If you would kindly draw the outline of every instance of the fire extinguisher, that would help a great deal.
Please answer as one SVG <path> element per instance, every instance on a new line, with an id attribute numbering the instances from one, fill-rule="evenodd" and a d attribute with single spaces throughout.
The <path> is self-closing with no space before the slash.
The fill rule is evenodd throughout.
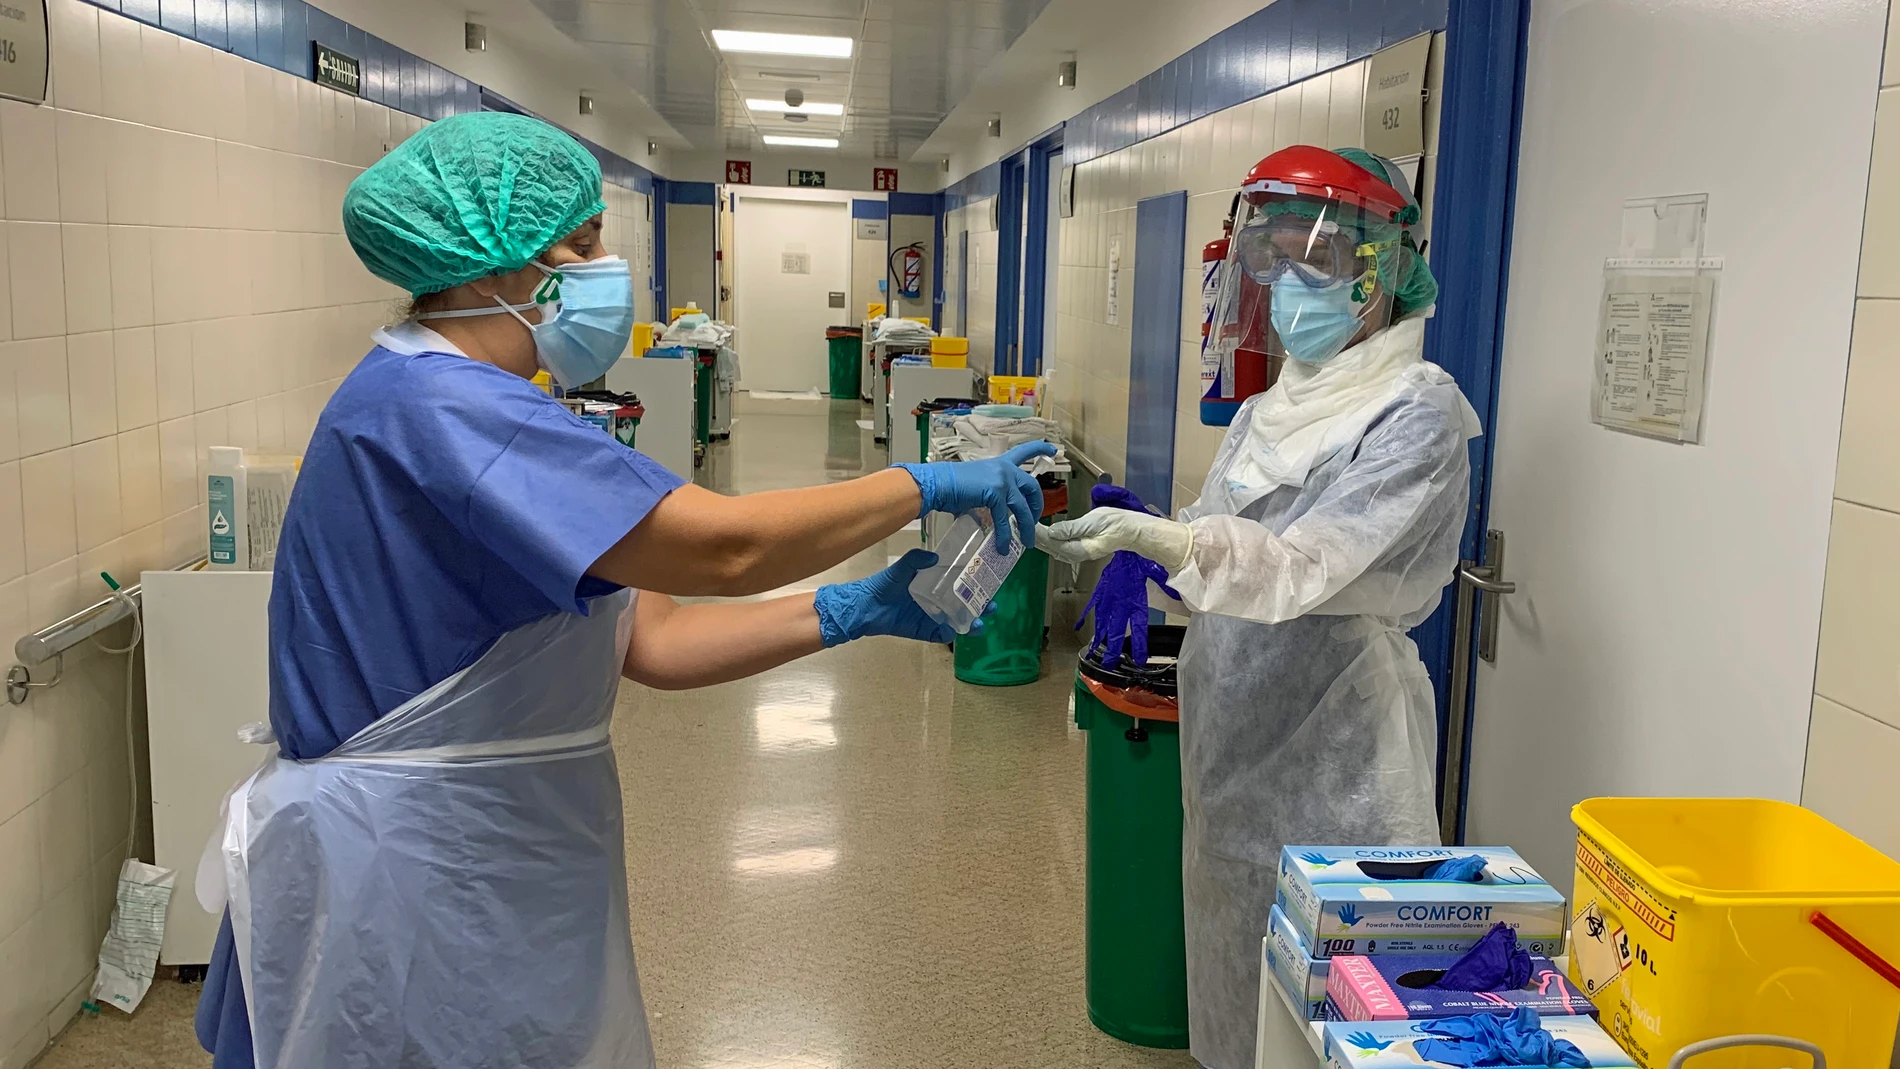
<path id="1" fill-rule="evenodd" d="M 897 296 L 907 300 L 915 300 L 921 297 L 924 266 L 924 243 L 917 242 L 893 250 L 890 267 L 892 277 L 896 285 Z"/>
<path id="2" fill-rule="evenodd" d="M 1231 384 L 1223 383 L 1221 354 L 1218 347 L 1210 344 L 1217 301 L 1230 248 L 1240 194 L 1236 194 L 1223 224 L 1223 236 L 1203 245 L 1201 264 L 1202 268 L 1201 381 L 1203 392 L 1201 419 L 1204 424 L 1224 426 L 1230 423 L 1239 403 L 1226 399 Z"/>

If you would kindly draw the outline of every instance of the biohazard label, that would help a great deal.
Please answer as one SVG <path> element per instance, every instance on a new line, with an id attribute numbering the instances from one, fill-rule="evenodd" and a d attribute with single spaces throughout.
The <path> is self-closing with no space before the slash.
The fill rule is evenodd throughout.
<path id="1" fill-rule="evenodd" d="M 1576 857 L 1578 865 L 1600 887 L 1619 902 L 1626 910 L 1667 941 L 1674 942 L 1677 911 L 1664 903 L 1611 858 L 1589 836 L 1579 835 Z"/>

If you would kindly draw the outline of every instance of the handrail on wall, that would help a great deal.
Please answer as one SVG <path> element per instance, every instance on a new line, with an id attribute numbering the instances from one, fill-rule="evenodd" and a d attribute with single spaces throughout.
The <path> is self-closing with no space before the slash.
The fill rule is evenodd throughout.
<path id="1" fill-rule="evenodd" d="M 63 677 L 63 665 L 56 666 L 54 677 L 47 682 L 33 682 L 30 667 L 60 659 L 64 652 L 84 640 L 138 612 L 142 603 L 142 583 L 130 585 L 58 622 L 20 637 L 13 648 L 18 662 L 10 668 L 6 677 L 7 701 L 13 705 L 23 704 L 32 690 L 55 686 Z M 194 570 L 206 564 L 206 558 L 200 556 L 173 569 L 177 571 Z"/>

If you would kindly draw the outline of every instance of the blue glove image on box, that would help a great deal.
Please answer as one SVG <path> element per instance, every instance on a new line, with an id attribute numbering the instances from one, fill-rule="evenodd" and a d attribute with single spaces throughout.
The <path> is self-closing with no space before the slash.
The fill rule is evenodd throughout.
<path id="1" fill-rule="evenodd" d="M 1596 1022 L 1586 1017 L 1540 1017 L 1528 1008 L 1511 1017 L 1490 1015 L 1426 1021 L 1330 1022 L 1325 1025 L 1324 1053 L 1326 1069 L 1475 1069 L 1494 1066 L 1528 1066 L 1543 1069 L 1633 1069 L 1637 1064 Z"/>
<path id="2" fill-rule="evenodd" d="M 1509 925 L 1528 954 L 1548 956 L 1561 954 L 1568 920 L 1564 897 L 1515 852 L 1506 848 L 1371 847 L 1289 845 L 1283 848 L 1277 888 L 1278 903 L 1316 959 L 1348 954 L 1463 954 L 1498 923 Z"/>

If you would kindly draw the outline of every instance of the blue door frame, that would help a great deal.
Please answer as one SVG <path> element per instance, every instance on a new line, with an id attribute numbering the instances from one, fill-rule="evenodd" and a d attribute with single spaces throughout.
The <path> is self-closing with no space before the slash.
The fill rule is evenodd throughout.
<path id="1" fill-rule="evenodd" d="M 1027 151 L 1026 196 L 1023 281 L 1021 288 L 1023 299 L 1021 326 L 1022 350 L 1021 375 L 1040 375 L 1045 357 L 1044 349 L 1047 283 L 1051 251 L 1048 246 L 1050 223 L 1048 208 L 1050 160 L 1062 154 L 1063 131 L 1059 128 L 1031 145 Z"/>
<path id="2" fill-rule="evenodd" d="M 1021 256 L 1024 214 L 1026 153 L 1019 153 L 1003 159 L 1001 166 L 1001 181 L 997 202 L 998 259 L 993 373 L 1004 375 L 1017 374 L 1020 357 L 1017 346 L 1023 266 Z"/>
<path id="3" fill-rule="evenodd" d="M 1472 487 L 1461 557 L 1476 560 L 1489 515 L 1489 478 L 1494 450 L 1498 383 L 1509 267 L 1529 0 L 1451 0 L 1448 7 L 1439 157 L 1434 198 L 1431 261 L 1441 289 L 1436 314 L 1427 331 L 1425 357 L 1451 372 L 1483 421 L 1487 434 L 1472 443 Z M 1413 632 L 1432 678 L 1439 706 L 1441 750 L 1452 717 L 1462 720 L 1464 745 L 1458 754 L 1440 754 L 1440 784 L 1449 761 L 1469 768 L 1473 701 L 1469 690 L 1460 708 L 1449 707 L 1454 642 L 1455 585 L 1432 617 Z M 1454 841 L 1463 842 L 1469 776 L 1462 776 Z M 1475 678 L 1476 641 L 1464 669 Z"/>

